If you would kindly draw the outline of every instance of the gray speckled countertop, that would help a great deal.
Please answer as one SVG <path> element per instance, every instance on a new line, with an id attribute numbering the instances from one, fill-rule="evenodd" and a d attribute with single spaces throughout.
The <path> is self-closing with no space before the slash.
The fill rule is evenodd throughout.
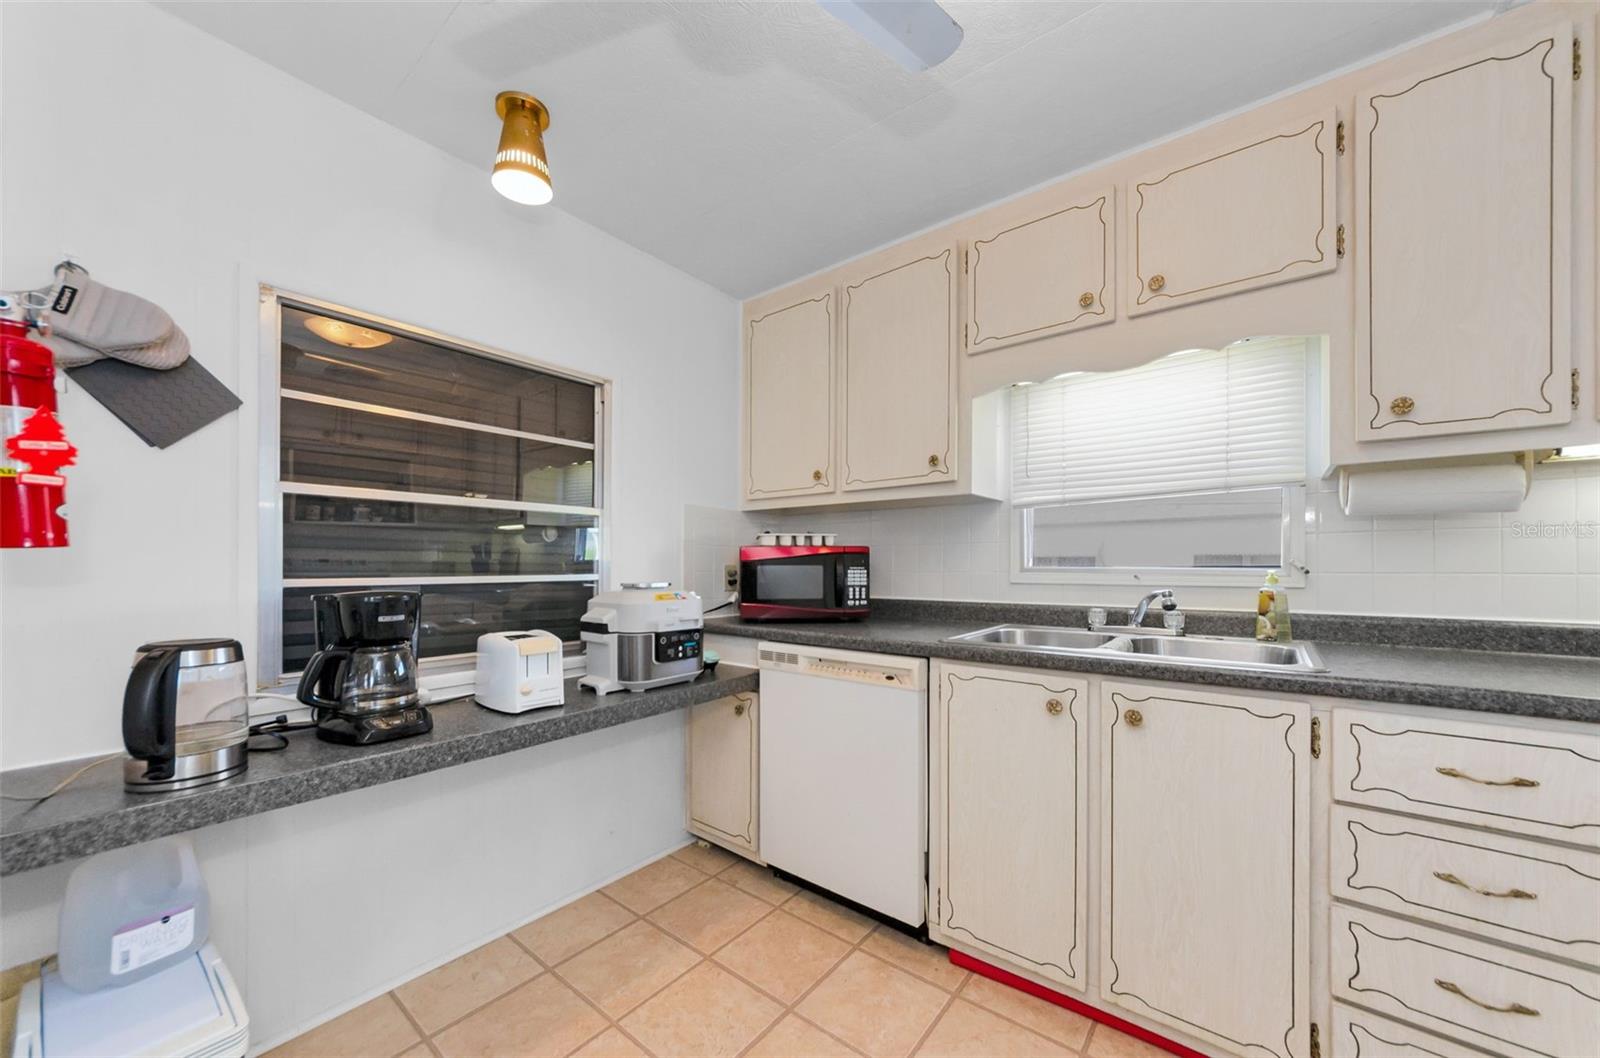
<path id="1" fill-rule="evenodd" d="M 0 876 L 457 765 L 681 709 L 730 694 L 757 690 L 756 671 L 725 665 L 695 681 L 638 693 L 620 692 L 601 697 L 578 687 L 576 678 L 566 681 L 564 706 L 507 716 L 462 700 L 433 707 L 434 729 L 428 734 L 365 747 L 340 746 L 318 740 L 310 730 L 291 733 L 286 750 L 252 754 L 245 774 L 218 784 L 171 794 L 130 794 L 124 791 L 120 765 L 112 762 L 96 767 L 58 795 L 38 805 L 0 800 Z M 85 761 L 76 761 L 0 772 L 0 786 L 9 796 L 50 788 Z"/>
<path id="2" fill-rule="evenodd" d="M 998 623 L 1050 623 L 1027 611 L 1012 611 L 1009 617 L 987 609 L 964 614 L 953 606 L 939 606 L 920 611 L 896 605 L 887 614 L 858 621 L 810 622 L 748 622 L 736 617 L 707 619 L 706 632 L 804 645 L 1012 666 L 1065 670 L 1127 678 L 1159 679 L 1243 689 L 1274 691 L 1600 723 L 1600 658 L 1526 652 L 1452 649 L 1435 646 L 1401 646 L 1311 638 L 1328 671 L 1319 673 L 1254 671 L 1190 666 L 1165 661 L 1046 653 L 984 644 L 946 642 L 947 638 Z"/>

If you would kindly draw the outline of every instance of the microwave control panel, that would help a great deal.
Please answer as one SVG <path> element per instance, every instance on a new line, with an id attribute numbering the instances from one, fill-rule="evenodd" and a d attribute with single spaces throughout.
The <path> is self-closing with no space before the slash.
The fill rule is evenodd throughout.
<path id="1" fill-rule="evenodd" d="M 869 606 L 868 583 L 868 568 L 864 565 L 853 565 L 846 568 L 846 595 L 844 601 L 846 607 L 860 608 Z"/>
<path id="2" fill-rule="evenodd" d="M 657 633 L 655 637 L 654 652 L 655 661 L 661 663 L 686 660 L 701 656 L 702 629 Z"/>

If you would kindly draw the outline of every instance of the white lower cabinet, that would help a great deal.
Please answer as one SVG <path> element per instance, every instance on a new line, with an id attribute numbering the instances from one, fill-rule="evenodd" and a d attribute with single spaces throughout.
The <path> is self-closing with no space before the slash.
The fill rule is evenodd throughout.
<path id="1" fill-rule="evenodd" d="M 688 808 L 687 829 L 700 837 L 751 858 L 759 858 L 758 829 L 758 694 L 741 693 L 690 707 L 686 735 L 687 754 Z"/>
<path id="2" fill-rule="evenodd" d="M 1106 1001 L 1238 1055 L 1310 1056 L 1310 709 L 1305 703 L 1209 692 L 1178 685 L 1105 681 L 1100 686 L 1100 996 Z"/>
<path id="3" fill-rule="evenodd" d="M 1086 988 L 1087 951 L 1086 882 L 1090 851 L 1086 823 L 1089 702 L 1087 680 L 1054 673 L 938 663 L 930 739 L 932 794 L 931 928 L 937 936 L 1073 989 Z"/>
<path id="4" fill-rule="evenodd" d="M 1342 907 L 1334 908 L 1332 948 L 1334 994 L 1337 999 L 1359 1004 L 1501 1055 L 1564 1058 L 1594 1054 L 1600 1037 L 1600 974 L 1362 909 Z"/>
<path id="5" fill-rule="evenodd" d="M 1333 1014 L 1332 1058 L 1484 1058 L 1482 1052 L 1368 1011 L 1336 1003 Z"/>
<path id="6" fill-rule="evenodd" d="M 934 661 L 929 706 L 929 932 L 931 939 L 1052 988 L 1082 992 L 1096 1004 L 1205 1053 L 1253 1058 L 1569 1058 L 1600 1053 L 1600 856 L 1594 837 L 1600 726 L 1318 699 L 1316 703 L 1180 683 L 1113 679 L 1067 672 Z M 698 707 L 690 720 L 690 829 L 739 852 L 756 855 L 754 695 Z"/>
<path id="7" fill-rule="evenodd" d="M 1333 760 L 1331 981 L 1336 1005 L 1336 1056 L 1378 1054 L 1488 1054 L 1558 1058 L 1598 1053 L 1600 1037 L 1600 852 L 1600 734 L 1590 725 L 1512 721 L 1346 707 L 1333 709 Z M 1358 1017 L 1342 1004 L 1358 1005 L 1385 1016 L 1370 1028 L 1344 1023 Z"/>

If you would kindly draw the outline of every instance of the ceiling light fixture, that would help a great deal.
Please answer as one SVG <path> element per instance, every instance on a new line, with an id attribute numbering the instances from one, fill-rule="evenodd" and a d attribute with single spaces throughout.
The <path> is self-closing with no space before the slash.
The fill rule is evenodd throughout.
<path id="1" fill-rule="evenodd" d="M 542 135 L 550 123 L 549 111 L 540 100 L 523 92 L 503 91 L 496 96 L 495 109 L 503 124 L 491 178 L 492 185 L 501 195 L 519 204 L 541 205 L 552 201 L 553 193 Z"/>
<path id="2" fill-rule="evenodd" d="M 338 320 L 319 316 L 308 316 L 305 322 L 307 329 L 317 336 L 331 343 L 354 349 L 371 349 L 385 345 L 393 340 L 393 336 L 385 333 Z"/>

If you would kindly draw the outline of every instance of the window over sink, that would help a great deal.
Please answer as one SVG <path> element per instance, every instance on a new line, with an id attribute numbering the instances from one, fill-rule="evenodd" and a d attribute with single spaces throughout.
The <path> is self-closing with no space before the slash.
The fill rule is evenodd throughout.
<path id="1" fill-rule="evenodd" d="M 1321 338 L 1254 338 L 1222 348 L 1184 350 L 1122 372 L 1072 372 L 1043 383 L 1012 386 L 1009 402 L 1012 506 L 1015 512 L 1014 580 L 1065 583 L 1132 583 L 1155 577 L 1165 584 L 1237 584 L 1258 582 L 1266 569 L 1284 569 L 1286 584 L 1303 584 L 1305 488 L 1308 459 L 1319 418 L 1315 399 L 1323 351 Z"/>
<path id="2" fill-rule="evenodd" d="M 580 619 L 601 577 L 603 518 L 601 481 L 605 383 L 313 301 L 273 295 L 264 321 L 277 345 L 277 419 L 263 427 L 278 470 L 263 500 L 261 680 L 298 672 L 315 648 L 310 596 L 321 592 L 372 588 L 422 591 L 420 655 L 425 661 L 471 654 L 485 632 L 539 627 L 553 632 L 576 654 Z"/>

